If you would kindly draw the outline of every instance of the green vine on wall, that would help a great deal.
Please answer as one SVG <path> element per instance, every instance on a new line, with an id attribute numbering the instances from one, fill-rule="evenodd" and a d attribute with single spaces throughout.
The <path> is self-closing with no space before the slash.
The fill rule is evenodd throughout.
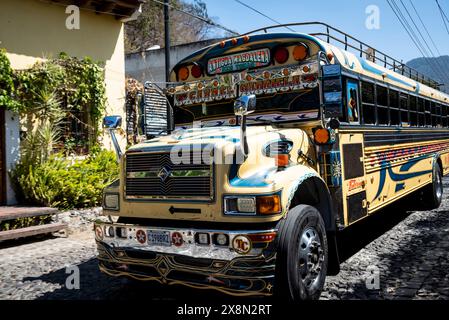
<path id="1" fill-rule="evenodd" d="M 13 71 L 7 58 L 5 50 L 0 50 L 0 106 L 13 111 L 20 113 L 22 120 L 29 129 L 41 126 L 42 122 L 49 121 L 53 123 L 73 121 L 88 132 L 82 143 L 90 147 L 97 145 L 101 120 L 106 108 L 106 100 L 104 71 L 101 65 L 88 58 L 78 59 L 62 53 L 55 59 L 51 59 L 35 63 L 30 69 Z M 73 138 L 69 129 L 62 133 L 58 139 L 71 145 Z"/>
<path id="2" fill-rule="evenodd" d="M 9 110 L 17 111 L 19 106 L 18 102 L 15 98 L 14 73 L 11 67 L 10 62 L 7 57 L 5 49 L 0 49 L 0 106 Z"/>

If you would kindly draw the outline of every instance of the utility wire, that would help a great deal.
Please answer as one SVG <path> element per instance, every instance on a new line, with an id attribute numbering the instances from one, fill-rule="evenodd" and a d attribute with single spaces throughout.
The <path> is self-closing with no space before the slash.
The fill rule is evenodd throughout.
<path id="1" fill-rule="evenodd" d="M 421 47 L 418 40 L 417 42 L 415 38 L 412 33 L 407 26 L 408 25 L 407 21 L 403 21 L 400 16 L 404 17 L 403 16 L 396 4 L 393 0 L 387 0 L 387 2 L 390 7 L 400 23 L 403 27 L 408 35 L 419 51 L 423 56 L 425 60 L 429 65 L 432 69 L 434 69 L 433 65 L 432 65 Z M 434 70 L 434 71 L 437 75 L 439 73 Z"/>
<path id="2" fill-rule="evenodd" d="M 447 21 L 449 21 L 449 20 L 446 15 L 438 0 L 436 0 L 437 5 L 439 9 L 440 13 L 442 17 L 443 22 L 445 26 L 447 32 L 449 35 L 449 28 L 446 22 Z"/>
<path id="3" fill-rule="evenodd" d="M 279 25 L 282 25 L 282 23 L 272 18 L 265 14 L 253 7 L 247 4 L 242 1 L 238 0 L 234 0 L 234 1 L 251 10 L 262 16 Z M 289 27 L 284 27 L 288 30 L 292 32 L 296 32 L 295 30 Z"/>
<path id="4" fill-rule="evenodd" d="M 432 44 L 436 51 L 438 55 L 438 56 L 443 57 L 443 56 L 440 51 L 434 40 L 427 27 L 418 11 L 413 3 L 413 1 L 411 0 L 409 0 L 410 4 L 419 20 Z M 441 62 L 443 64 L 447 71 L 449 71 L 449 66 L 448 62 L 444 59 L 442 59 Z"/>
<path id="5" fill-rule="evenodd" d="M 404 3 L 403 0 L 400 0 L 400 1 L 406 12 L 412 23 L 423 41 L 424 44 L 428 51 L 432 57 L 429 57 L 430 61 L 432 61 L 434 65 L 437 69 L 440 76 L 441 77 L 442 76 L 441 80 L 445 80 L 449 82 L 449 79 L 446 73 L 441 70 L 444 70 L 444 66 L 442 66 L 440 62 L 429 45 L 426 39 L 423 35 L 420 29 L 415 22 L 415 21 L 407 8 Z M 434 60 L 431 59 L 434 58 Z"/>
<path id="6" fill-rule="evenodd" d="M 215 27 L 223 30 L 235 36 L 241 35 L 239 33 L 224 26 L 215 22 L 212 20 L 204 17 L 198 16 L 189 12 L 183 10 L 176 7 L 172 5 L 168 4 L 168 7 L 172 8 L 174 10 L 192 17 L 202 21 L 205 23 Z M 166 5 L 162 2 L 157 0 L 150 0 L 161 5 L 165 6 Z"/>
<path id="7" fill-rule="evenodd" d="M 428 29 L 423 21 L 414 4 L 412 0 L 409 0 L 410 3 L 422 25 L 432 43 L 438 54 L 441 56 L 441 54 L 433 38 L 428 30 Z"/>

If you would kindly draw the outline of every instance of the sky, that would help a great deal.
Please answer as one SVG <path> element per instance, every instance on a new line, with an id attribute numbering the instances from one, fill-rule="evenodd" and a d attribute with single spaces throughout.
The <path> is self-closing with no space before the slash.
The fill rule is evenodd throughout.
<path id="1" fill-rule="evenodd" d="M 318 21 L 325 22 L 347 33 L 381 51 L 405 62 L 422 55 L 413 43 L 389 6 L 386 0 L 317 0 L 313 1 L 293 0 L 241 0 L 269 16 L 273 19 L 285 23 L 295 22 Z M 234 0 L 203 0 L 207 5 L 209 16 L 219 23 L 240 33 L 275 24 L 273 22 L 243 6 Z M 434 41 L 441 55 L 449 55 L 449 34 L 445 27 L 435 0 L 402 0 L 419 27 L 421 24 L 409 1 L 412 1 L 416 8 Z M 366 28 L 366 21 L 370 18 L 366 12 L 367 8 L 373 5 L 379 7 L 379 29 Z M 439 55 L 422 27 L 421 30 L 435 56 Z M 439 1 L 449 18 L 449 0 L 439 0 Z M 405 11 L 401 4 L 401 0 L 395 0 L 405 15 Z M 307 29 L 304 31 L 309 32 L 314 30 Z M 194 0 L 186 0 L 190 3 Z"/>

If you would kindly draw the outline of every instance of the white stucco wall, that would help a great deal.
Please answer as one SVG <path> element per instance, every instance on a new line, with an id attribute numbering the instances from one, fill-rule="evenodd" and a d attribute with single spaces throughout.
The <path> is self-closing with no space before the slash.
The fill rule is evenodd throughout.
<path id="1" fill-rule="evenodd" d="M 7 110 L 6 109 L 5 116 L 5 153 L 6 171 L 9 173 L 14 167 L 19 157 L 20 131 L 19 116 Z M 7 205 L 13 205 L 17 204 L 14 191 L 13 191 L 10 179 L 9 174 L 7 174 L 6 179 L 6 183 L 7 187 L 6 192 L 6 201 Z"/>

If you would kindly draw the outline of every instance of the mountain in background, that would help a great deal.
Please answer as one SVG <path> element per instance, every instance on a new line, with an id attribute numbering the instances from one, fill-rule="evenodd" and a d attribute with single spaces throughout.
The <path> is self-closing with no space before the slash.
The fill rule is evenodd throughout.
<path id="1" fill-rule="evenodd" d="M 442 56 L 437 58 L 419 58 L 411 60 L 407 64 L 408 66 L 433 79 L 444 85 L 441 89 L 443 91 L 449 93 L 449 56 Z M 430 66 L 433 65 L 434 67 Z"/>

